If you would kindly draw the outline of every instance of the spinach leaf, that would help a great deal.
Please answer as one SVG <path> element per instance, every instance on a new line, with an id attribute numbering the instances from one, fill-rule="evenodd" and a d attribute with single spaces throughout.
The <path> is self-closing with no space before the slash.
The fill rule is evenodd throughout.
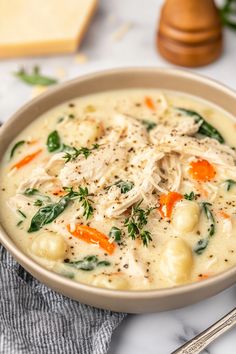
<path id="1" fill-rule="evenodd" d="M 185 113 L 185 114 L 194 118 L 196 122 L 202 122 L 199 128 L 198 133 L 211 138 L 215 139 L 221 143 L 221 144 L 224 143 L 224 139 L 220 133 L 210 124 L 198 113 L 194 111 L 188 109 L 177 107 L 178 108 L 175 108 L 181 112 Z"/>
<path id="2" fill-rule="evenodd" d="M 51 132 L 48 137 L 47 140 L 47 147 L 49 152 L 53 152 L 57 150 L 61 147 L 61 144 L 60 137 L 57 131 L 56 130 L 52 132 Z"/>
<path id="3" fill-rule="evenodd" d="M 198 255 L 201 255 L 208 245 L 209 243 L 209 238 L 207 238 L 199 240 L 194 248 L 194 252 Z"/>
<path id="4" fill-rule="evenodd" d="M 232 180 L 233 179 L 229 179 L 224 182 L 226 185 L 226 190 L 229 191 L 230 191 L 231 188 L 235 185 L 236 185 L 236 181 Z"/>
<path id="5" fill-rule="evenodd" d="M 24 144 L 26 143 L 24 142 L 26 141 L 23 140 L 19 141 L 15 144 L 11 150 L 10 154 L 10 158 L 12 158 L 13 157 L 16 150 L 18 148 Z"/>
<path id="6" fill-rule="evenodd" d="M 30 85 L 35 86 L 33 85 L 47 86 L 55 84 L 58 82 L 56 79 L 42 75 L 40 72 L 40 68 L 37 66 L 35 66 L 32 71 L 32 73 L 27 73 L 24 68 L 20 69 L 19 71 L 15 73 L 15 76 L 19 78 L 22 81 Z"/>
<path id="7" fill-rule="evenodd" d="M 78 197 L 78 192 L 74 192 L 72 189 L 68 194 L 61 198 L 57 203 L 53 203 L 46 206 L 41 207 L 33 217 L 29 228 L 28 231 L 29 233 L 34 232 L 39 230 L 45 225 L 50 223 L 58 217 L 65 209 L 68 205 L 70 201 Z"/>
<path id="8" fill-rule="evenodd" d="M 120 188 L 122 194 L 124 194 L 128 192 L 134 187 L 134 183 L 130 181 L 126 181 L 120 180 L 116 182 L 113 184 L 119 188 Z M 109 190 L 113 185 L 109 185 L 111 186 L 107 186 L 106 189 Z"/>
<path id="9" fill-rule="evenodd" d="M 202 204 L 202 208 L 206 216 L 210 223 L 208 230 L 208 234 L 206 238 L 199 240 L 193 250 L 196 254 L 201 255 L 208 245 L 211 237 L 215 234 L 215 220 L 212 211 L 208 208 L 213 204 L 211 204 L 207 202 L 203 202 Z"/>
<path id="10" fill-rule="evenodd" d="M 157 126 L 157 124 L 155 122 L 147 120 L 143 120 L 141 121 L 142 123 L 145 127 L 147 131 L 148 132 L 149 132 Z"/>
<path id="11" fill-rule="evenodd" d="M 124 194 L 128 192 L 134 187 L 134 183 L 130 181 L 125 181 L 119 180 L 121 181 L 118 181 L 114 184 L 119 188 L 120 188 L 122 194 Z"/>
<path id="12" fill-rule="evenodd" d="M 209 231 L 209 235 L 210 237 L 214 235 L 215 231 L 215 222 L 214 217 L 210 209 L 209 210 L 209 206 L 212 206 L 212 204 L 205 202 L 203 202 L 202 205 L 203 210 L 207 218 L 210 222 L 210 225 L 208 231 Z"/>
<path id="13" fill-rule="evenodd" d="M 39 201 L 51 202 L 51 198 L 49 196 L 41 194 L 39 190 L 34 188 L 28 188 L 24 191 L 23 195 L 30 197 L 31 196 L 36 196 L 40 199 L 36 200 Z M 35 204 L 33 205 L 38 205 L 36 204 Z M 40 206 L 39 203 L 38 206 Z"/>
<path id="14" fill-rule="evenodd" d="M 27 188 L 24 192 L 23 194 L 27 196 L 31 196 L 37 194 L 38 194 L 39 190 L 34 188 Z"/>
<path id="15" fill-rule="evenodd" d="M 86 271 L 91 271 L 100 266 L 110 266 L 111 264 L 110 262 L 103 260 L 105 261 L 99 261 L 98 257 L 93 255 L 91 256 L 87 256 L 83 258 L 84 259 L 78 261 L 66 262 L 66 264 L 76 269 Z"/>
<path id="16" fill-rule="evenodd" d="M 113 240 L 117 242 L 121 241 L 121 237 L 122 233 L 120 229 L 114 226 L 113 226 L 110 231 L 109 233 L 109 237 Z"/>
<path id="17" fill-rule="evenodd" d="M 38 199 L 34 202 L 34 206 L 42 206 L 43 205 L 43 201 L 39 199 Z"/>

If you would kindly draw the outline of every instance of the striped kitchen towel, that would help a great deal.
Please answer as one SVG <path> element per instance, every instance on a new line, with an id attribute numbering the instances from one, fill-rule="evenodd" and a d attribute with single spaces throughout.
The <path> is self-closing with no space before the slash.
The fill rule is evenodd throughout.
<path id="1" fill-rule="evenodd" d="M 0 244 L 0 263 L 1 261 L 0 273 L 0 354 L 61 354 L 103 354 L 107 352 L 113 331 L 123 319 L 125 315 L 93 308 L 82 304 L 65 297 L 51 290 L 36 280 L 19 265 L 4 248 Z"/>

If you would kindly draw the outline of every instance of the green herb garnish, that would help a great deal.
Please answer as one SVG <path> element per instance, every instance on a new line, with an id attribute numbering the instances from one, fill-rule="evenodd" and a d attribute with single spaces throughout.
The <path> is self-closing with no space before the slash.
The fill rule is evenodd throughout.
<path id="1" fill-rule="evenodd" d="M 150 232 L 143 230 L 144 226 L 146 226 L 148 222 L 148 217 L 152 210 L 157 209 L 154 207 L 152 207 L 145 210 L 140 208 L 140 206 L 143 201 L 144 200 L 140 200 L 136 205 L 132 207 L 131 214 L 128 218 L 125 219 L 124 226 L 127 227 L 128 234 L 129 238 L 130 236 L 133 240 L 139 237 L 142 239 L 144 247 L 145 245 L 146 247 L 151 240 L 152 240 Z"/>
<path id="2" fill-rule="evenodd" d="M 30 85 L 35 86 L 33 85 L 47 86 L 55 84 L 59 81 L 55 79 L 50 77 L 45 76 L 40 73 L 40 68 L 37 66 L 35 66 L 32 71 L 32 73 L 27 73 L 24 68 L 20 69 L 19 71 L 15 73 L 16 78 L 17 77 L 24 82 Z"/>
<path id="3" fill-rule="evenodd" d="M 226 185 L 226 190 L 229 191 L 230 191 L 231 188 L 235 185 L 236 185 L 236 181 L 232 180 L 233 179 L 229 179 L 224 182 Z"/>
<path id="4" fill-rule="evenodd" d="M 94 210 L 91 204 L 92 200 L 88 197 L 92 195 L 91 194 L 90 195 L 87 187 L 79 187 L 79 191 L 75 193 L 77 193 L 76 197 L 82 204 L 83 210 L 84 208 L 83 217 L 84 215 L 86 219 L 90 219 L 88 218 L 93 214 L 93 210 Z M 67 188 L 64 190 L 71 192 L 73 190 Z"/>
<path id="5" fill-rule="evenodd" d="M 109 237 L 116 242 L 117 242 L 121 241 L 121 237 L 122 233 L 121 229 L 117 228 L 118 227 L 113 226 L 110 231 L 109 233 Z"/>
<path id="6" fill-rule="evenodd" d="M 43 201 L 47 202 L 51 202 L 51 198 L 48 196 L 41 194 L 39 190 L 34 188 L 28 188 L 24 191 L 23 195 L 30 197 L 32 196 L 36 196 L 39 198 L 35 201 L 39 204 L 37 205 L 40 206 L 40 201 L 42 202 L 41 206 L 43 203 Z M 36 205 L 38 204 L 33 204 Z"/>
<path id="7" fill-rule="evenodd" d="M 120 180 L 114 183 L 114 185 L 118 187 L 119 188 L 120 188 L 122 194 L 124 194 L 128 192 L 134 187 L 134 183 L 130 181 L 126 181 Z M 113 185 L 111 185 L 105 188 L 109 190 L 112 186 Z"/>
<path id="8" fill-rule="evenodd" d="M 19 141 L 15 144 L 11 150 L 10 154 L 10 158 L 12 158 L 13 157 L 15 152 L 18 148 L 24 144 L 25 144 L 25 140 L 20 140 L 22 141 Z"/>
<path id="9" fill-rule="evenodd" d="M 185 113 L 185 114 L 194 118 L 195 122 L 202 122 L 199 128 L 198 133 L 211 138 L 215 139 L 222 144 L 223 142 L 224 144 L 224 139 L 220 133 L 210 124 L 198 113 L 194 111 L 188 109 L 182 108 L 177 107 L 176 109 L 181 112 Z"/>
<path id="10" fill-rule="evenodd" d="M 190 200 L 191 201 L 196 199 L 196 196 L 193 191 L 188 194 L 184 194 L 184 198 L 187 200 Z"/>
<path id="11" fill-rule="evenodd" d="M 145 127 L 147 131 L 148 132 L 149 132 L 157 126 L 158 125 L 154 122 L 147 120 L 143 120 L 141 121 L 142 123 Z"/>
<path id="12" fill-rule="evenodd" d="M 47 147 L 49 152 L 53 152 L 57 150 L 61 147 L 61 144 L 60 137 L 57 131 L 56 130 L 52 132 L 48 135 L 47 142 Z"/>
<path id="13" fill-rule="evenodd" d="M 215 234 L 215 220 L 212 212 L 209 207 L 213 205 L 207 202 L 203 202 L 202 204 L 202 208 L 205 214 L 210 223 L 208 230 L 208 234 L 206 238 L 199 240 L 194 248 L 194 252 L 199 255 L 201 255 L 208 245 L 211 237 Z"/>
<path id="14" fill-rule="evenodd" d="M 70 152 L 65 152 L 67 153 L 64 156 L 66 164 L 67 162 L 75 160 L 79 155 L 83 154 L 86 159 L 87 159 L 90 154 L 91 154 L 93 150 L 98 149 L 99 145 L 98 144 L 94 144 L 92 148 L 82 147 L 78 149 L 74 147 L 71 149 L 74 149 Z"/>
<path id="15" fill-rule="evenodd" d="M 93 255 L 94 256 L 87 256 L 82 259 L 82 260 L 70 262 L 71 261 L 65 263 L 74 268 L 79 270 L 90 271 L 94 270 L 96 267 L 105 266 L 110 266 L 111 264 L 110 262 L 103 260 L 105 261 L 99 261 L 98 257 Z"/>
<path id="16" fill-rule="evenodd" d="M 39 193 L 39 190 L 34 188 L 27 188 L 24 192 L 23 194 L 27 196 L 31 196 Z"/>
<path id="17" fill-rule="evenodd" d="M 54 203 L 41 207 L 33 217 L 29 228 L 28 231 L 29 233 L 34 232 L 39 230 L 45 225 L 50 223 L 58 217 L 65 209 L 69 204 L 70 202 L 71 201 L 79 197 L 79 196 L 78 192 L 75 192 L 71 189 L 68 194 L 67 194 L 63 197 L 56 203 Z"/>

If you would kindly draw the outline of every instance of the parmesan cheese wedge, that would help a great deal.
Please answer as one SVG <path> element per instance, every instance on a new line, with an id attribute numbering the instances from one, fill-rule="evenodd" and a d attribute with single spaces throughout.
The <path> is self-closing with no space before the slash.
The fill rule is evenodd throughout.
<path id="1" fill-rule="evenodd" d="M 74 52 L 77 48 L 80 42 L 90 20 L 96 8 L 97 0 L 49 0 L 45 1 L 37 0 L 0 0 L 0 58 L 22 56 L 45 55 L 61 53 L 67 53 Z"/>

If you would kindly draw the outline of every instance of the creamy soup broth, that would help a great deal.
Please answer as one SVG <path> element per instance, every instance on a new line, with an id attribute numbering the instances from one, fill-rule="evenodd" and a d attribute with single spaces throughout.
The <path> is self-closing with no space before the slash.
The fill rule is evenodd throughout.
<path id="1" fill-rule="evenodd" d="M 7 150 L 1 164 L 0 173 L 0 221 L 20 249 L 43 266 L 57 273 L 83 283 L 115 289 L 156 289 L 205 280 L 235 265 L 236 261 L 236 227 L 235 210 L 236 196 L 235 135 L 236 129 L 234 120 L 221 110 L 211 104 L 185 94 L 152 90 L 125 90 L 92 95 L 72 100 L 49 111 L 34 121 L 16 137 Z"/>

